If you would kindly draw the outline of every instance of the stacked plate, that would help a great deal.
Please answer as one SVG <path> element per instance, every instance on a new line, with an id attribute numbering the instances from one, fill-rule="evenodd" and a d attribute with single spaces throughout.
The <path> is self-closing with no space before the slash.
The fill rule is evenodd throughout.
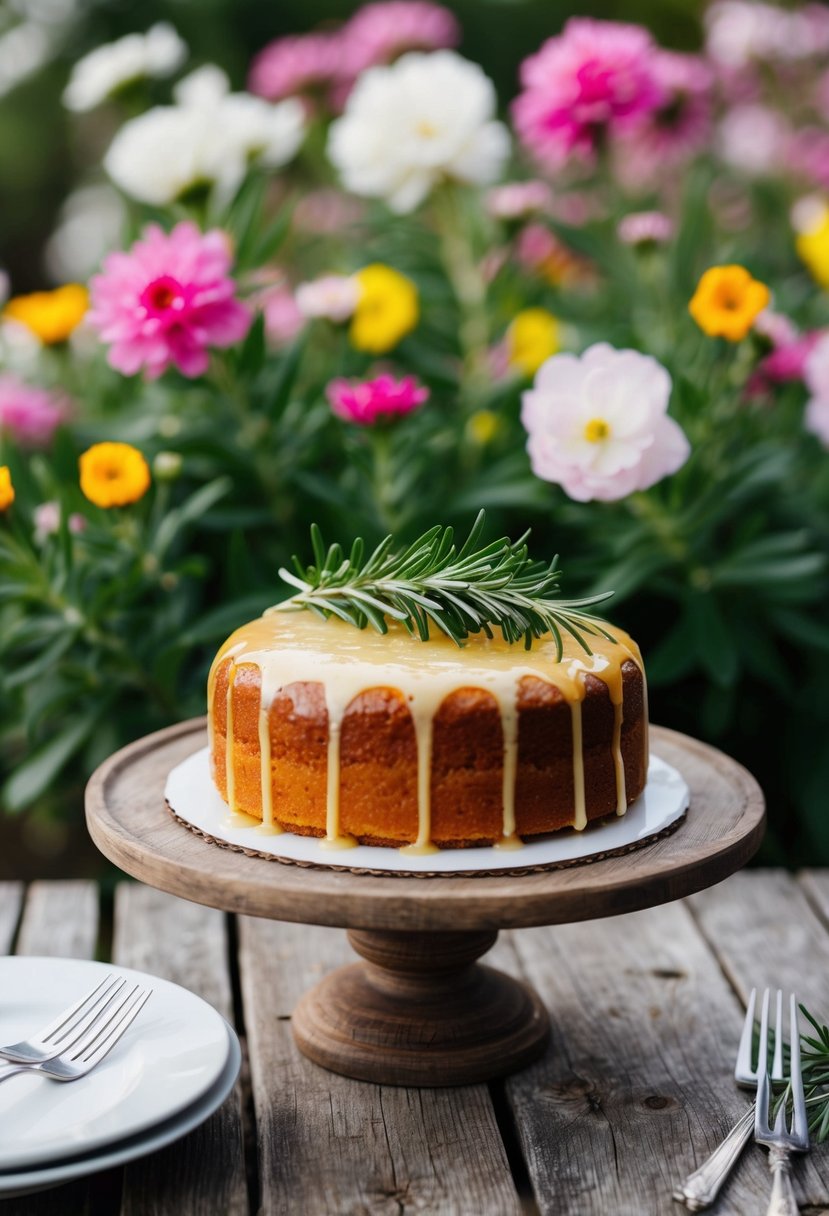
<path id="1" fill-rule="evenodd" d="M 238 1074 L 242 1055 L 236 1033 L 208 1003 L 174 983 L 131 970 L 88 961 L 50 958 L 0 957 L 0 1044 L 12 1043 L 35 1032 L 101 982 L 105 975 L 115 973 L 153 989 L 153 995 L 131 1027 L 105 1060 L 86 1077 L 65 1085 L 30 1071 L 16 1075 L 0 1083 L 0 1198 L 42 1190 L 143 1156 L 177 1140 L 206 1120 L 228 1097 Z"/>

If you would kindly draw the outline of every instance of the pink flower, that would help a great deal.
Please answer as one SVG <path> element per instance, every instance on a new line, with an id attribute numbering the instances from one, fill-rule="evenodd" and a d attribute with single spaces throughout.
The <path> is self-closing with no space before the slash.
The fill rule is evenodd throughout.
<path id="1" fill-rule="evenodd" d="M 622 244 L 633 246 L 668 243 L 674 235 L 675 225 L 669 216 L 657 211 L 644 211 L 626 214 L 618 223 L 617 233 Z"/>
<path id="2" fill-rule="evenodd" d="M 573 157 L 590 162 L 606 136 L 616 134 L 656 108 L 663 101 L 663 91 L 650 65 L 657 51 L 647 30 L 635 25 L 571 17 L 561 34 L 548 40 L 537 53 L 524 61 L 520 70 L 524 90 L 513 104 L 513 116 L 519 137 L 539 161 L 555 171 Z"/>
<path id="3" fill-rule="evenodd" d="M 263 291 L 257 298 L 257 307 L 263 312 L 266 338 L 271 347 L 279 349 L 290 345 L 306 325 L 306 318 L 299 309 L 295 295 L 290 286 L 283 282 Z"/>
<path id="4" fill-rule="evenodd" d="M 804 425 L 806 430 L 816 435 L 823 445 L 829 449 L 829 333 L 823 332 L 805 361 L 804 378 L 811 395 L 807 402 L 804 418 Z"/>
<path id="5" fill-rule="evenodd" d="M 829 133 L 817 126 L 809 126 L 793 133 L 790 138 L 784 154 L 787 166 L 797 175 L 825 189 L 829 189 Z"/>
<path id="6" fill-rule="evenodd" d="M 427 0 L 386 0 L 365 5 L 353 15 L 342 30 L 340 76 L 353 81 L 363 71 L 372 66 L 389 63 L 405 52 L 411 50 L 434 50 L 456 47 L 460 40 L 460 28 L 456 17 L 448 10 Z"/>
<path id="7" fill-rule="evenodd" d="M 365 382 L 351 382 L 344 379 L 333 380 L 327 387 L 326 394 L 335 414 L 347 421 L 364 426 L 370 426 L 380 420 L 408 414 L 423 404 L 431 396 L 428 388 L 419 384 L 414 376 L 406 376 L 399 380 L 387 373 Z"/>
<path id="8" fill-rule="evenodd" d="M 41 544 L 48 536 L 56 533 L 60 527 L 61 511 L 60 504 L 56 501 L 48 501 L 40 504 L 34 509 L 33 516 L 35 527 L 35 540 Z M 68 530 L 75 535 L 81 534 L 87 526 L 87 519 L 79 513 L 71 513 L 68 519 Z"/>
<path id="9" fill-rule="evenodd" d="M 813 434 L 820 440 L 824 447 L 829 448 L 829 397 L 813 397 L 807 403 L 804 418 L 804 425 L 806 430 Z"/>
<path id="10" fill-rule="evenodd" d="M 56 428 L 67 418 L 68 404 L 66 399 L 44 389 L 27 384 L 11 374 L 2 374 L 0 378 L 0 432 L 10 435 L 22 448 L 44 448 L 50 443 Z"/>
<path id="11" fill-rule="evenodd" d="M 253 60 L 248 77 L 248 87 L 251 92 L 272 101 L 325 89 L 338 75 L 343 53 L 342 39 L 340 33 L 309 33 L 282 37 L 266 45 Z"/>
<path id="12" fill-rule="evenodd" d="M 785 152 L 790 130 L 784 117 L 768 106 L 758 103 L 731 106 L 722 117 L 717 135 L 717 142 L 722 159 L 728 164 L 750 176 L 761 176 L 774 172 Z"/>
<path id="13" fill-rule="evenodd" d="M 686 163 L 709 142 L 712 126 L 712 94 L 714 79 L 712 70 L 699 56 L 659 50 L 652 58 L 651 67 L 662 96 L 661 102 L 622 134 L 619 149 L 618 169 L 624 181 L 637 186 L 658 180 Z"/>
<path id="14" fill-rule="evenodd" d="M 148 379 L 156 379 L 172 364 L 189 379 L 207 371 L 209 347 L 228 347 L 240 341 L 250 328 L 251 311 L 235 298 L 236 283 L 229 275 L 231 259 L 228 237 L 218 229 L 203 234 L 192 222 L 184 221 L 167 234 L 155 224 L 146 227 L 142 237 L 128 252 L 113 252 L 104 259 L 103 272 L 92 279 L 89 323 L 97 330 L 102 341 L 110 345 L 108 363 L 127 376 L 144 369 Z"/>
<path id="15" fill-rule="evenodd" d="M 529 437 L 527 445 L 534 473 L 540 478 L 561 485 L 567 495 L 578 501 L 613 501 L 649 487 L 680 468 L 690 454 L 689 442 L 679 425 L 666 414 L 672 386 L 670 376 L 655 359 L 632 350 L 617 350 L 602 342 L 589 348 L 580 358 L 571 354 L 555 354 L 539 368 L 533 388 L 523 394 L 522 421 Z"/>
<path id="16" fill-rule="evenodd" d="M 553 198 L 551 187 L 545 182 L 538 180 L 529 180 L 509 183 L 491 188 L 486 195 L 486 206 L 489 214 L 498 219 L 509 220 L 523 218 L 535 212 L 543 212 L 549 209 Z"/>

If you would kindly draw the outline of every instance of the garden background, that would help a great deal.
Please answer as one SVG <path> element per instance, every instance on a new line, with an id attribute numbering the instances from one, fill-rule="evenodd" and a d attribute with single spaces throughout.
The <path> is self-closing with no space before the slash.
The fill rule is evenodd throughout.
<path id="1" fill-rule="evenodd" d="M 268 153 L 249 147 L 237 179 L 214 165 L 163 198 L 135 184 L 136 156 L 123 180 L 100 165 L 118 130 L 152 105 L 172 104 L 164 72 L 74 112 L 61 101 L 73 65 L 92 49 L 160 21 L 172 24 L 189 49 L 173 78 L 216 63 L 240 91 L 260 49 L 284 35 L 337 30 L 360 6 L 302 0 L 80 5 L 71 0 L 19 0 L 0 9 L 0 257 L 12 298 L 0 336 L 0 465 L 8 465 L 15 495 L 0 518 L 0 877 L 89 872 L 100 864 L 84 837 L 81 791 L 91 769 L 120 744 L 201 709 L 209 658 L 231 629 L 289 592 L 277 573 L 295 552 L 310 562 L 309 524 L 318 521 L 327 540 L 377 542 L 389 529 L 404 542 L 436 522 L 468 530 L 479 506 L 487 509 L 487 537 L 532 531 L 531 551 L 545 561 L 560 553 L 565 597 L 615 590 L 607 614 L 641 642 L 651 683 L 651 719 L 710 740 L 751 767 L 768 796 L 771 826 L 763 857 L 777 863 L 828 863 L 829 622 L 825 612 L 829 537 L 829 345 L 829 210 L 829 33 L 817 5 L 785 10 L 810 36 L 779 41 L 760 28 L 777 9 L 722 0 L 717 27 L 697 3 L 593 3 L 592 18 L 642 24 L 662 47 L 684 51 L 634 124 L 624 110 L 590 121 L 581 142 L 557 151 L 510 113 L 522 65 L 582 7 L 544 0 L 469 0 L 445 5 L 459 20 L 458 54 L 480 66 L 497 87 L 497 115 L 482 113 L 481 124 L 512 120 L 511 147 L 463 171 L 447 162 L 412 205 L 389 207 L 382 187 L 362 189 L 330 152 L 328 125 L 355 102 L 297 84 L 305 109 L 294 145 L 287 109 Z M 131 249 L 149 222 L 223 230 L 231 239 L 209 254 L 248 312 L 217 321 L 209 366 L 177 357 L 108 367 L 106 322 L 71 321 L 72 297 L 14 307 L 26 293 L 91 278 L 107 248 Z M 671 373 L 671 438 L 654 364 L 636 365 L 628 390 L 653 393 L 652 435 L 664 435 L 660 468 L 623 485 L 575 482 L 555 459 L 525 451 L 534 425 L 520 403 L 545 359 L 600 343 L 648 354 Z M 119 470 L 133 488 L 118 506 L 78 483 L 78 457 L 96 443 L 126 443 L 147 462 Z M 353 284 L 382 295 L 390 331 L 359 338 Z M 746 326 L 718 328 L 705 290 L 746 292 Z M 745 280 L 703 286 L 709 268 L 744 266 Z M 20 426 L 18 409 L 42 409 L 40 432 Z M 298 308 L 300 284 L 337 277 Z M 361 413 L 356 381 L 375 385 L 370 414 Z M 531 183 L 531 190 L 495 197 L 495 182 Z M 20 386 L 50 395 L 33 407 L 19 404 Z M 220 106 L 215 79 L 200 82 L 210 106 Z M 378 264 L 398 278 L 359 278 Z M 258 89 L 279 106 L 284 93 Z"/>

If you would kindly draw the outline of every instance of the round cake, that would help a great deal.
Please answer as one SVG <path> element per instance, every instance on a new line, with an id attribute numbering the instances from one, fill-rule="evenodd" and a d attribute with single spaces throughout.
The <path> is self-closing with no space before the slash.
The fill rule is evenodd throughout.
<path id="1" fill-rule="evenodd" d="M 272 611 L 234 632 L 217 654 L 208 677 L 209 756 L 214 782 L 234 815 L 247 816 L 264 831 L 284 831 L 320 837 L 328 848 L 346 848 L 356 843 L 403 848 L 410 852 L 483 845 L 520 848 L 521 839 L 568 828 L 582 829 L 591 821 L 623 813 L 644 789 L 648 763 L 646 682 L 639 649 L 626 633 L 609 626 L 614 640 L 591 634 L 589 654 L 567 634 L 560 661 L 552 637 L 537 639 L 531 649 L 480 633 L 469 637 L 462 647 L 440 633 L 424 642 L 393 623 L 386 635 L 302 611 Z"/>

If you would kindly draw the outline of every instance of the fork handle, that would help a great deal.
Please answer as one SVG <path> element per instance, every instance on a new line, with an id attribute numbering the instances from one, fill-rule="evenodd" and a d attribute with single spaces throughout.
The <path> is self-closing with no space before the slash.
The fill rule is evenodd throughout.
<path id="1" fill-rule="evenodd" d="M 754 1129 L 754 1108 L 750 1107 L 701 1167 L 692 1173 L 673 1192 L 674 1199 L 685 1204 L 692 1211 L 700 1211 L 712 1205 L 720 1190 L 751 1136 Z"/>
<path id="2" fill-rule="evenodd" d="M 35 1070 L 32 1065 L 20 1063 L 14 1063 L 2 1061 L 0 1064 L 0 1082 L 18 1073 L 31 1071 Z"/>
<path id="3" fill-rule="evenodd" d="M 791 1155 L 787 1149 L 774 1145 L 769 1149 L 769 1165 L 773 1178 L 772 1192 L 766 1216 L 798 1216 L 799 1211 L 791 1180 Z"/>

